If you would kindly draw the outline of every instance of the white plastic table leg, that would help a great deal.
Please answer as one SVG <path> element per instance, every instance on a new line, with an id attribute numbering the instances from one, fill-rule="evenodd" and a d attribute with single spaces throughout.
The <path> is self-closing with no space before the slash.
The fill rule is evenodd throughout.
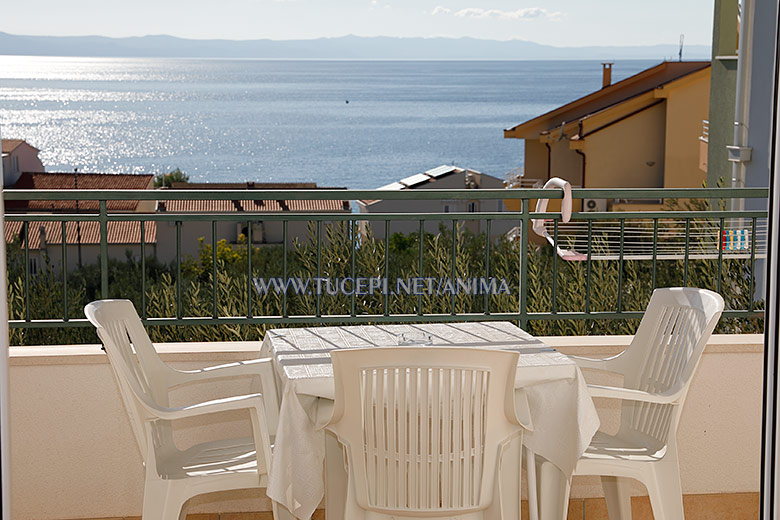
<path id="1" fill-rule="evenodd" d="M 326 520 L 340 520 L 344 519 L 348 477 L 344 467 L 344 455 L 342 447 L 334 435 L 329 432 L 325 432 L 325 450 L 326 458 L 325 462 L 326 516 Z"/>
<path id="2" fill-rule="evenodd" d="M 630 480 L 626 478 L 615 477 L 611 476 L 602 476 L 601 479 L 609 516 L 609 520 L 631 520 L 632 516 L 631 509 Z"/>

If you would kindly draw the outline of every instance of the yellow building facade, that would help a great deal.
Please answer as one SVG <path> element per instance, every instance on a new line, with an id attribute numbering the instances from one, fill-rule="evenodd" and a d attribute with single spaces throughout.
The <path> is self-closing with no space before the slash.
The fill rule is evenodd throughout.
<path id="1" fill-rule="evenodd" d="M 701 187 L 707 173 L 700 168 L 700 140 L 702 121 L 708 118 L 710 83 L 710 62 L 665 62 L 615 84 L 605 85 L 601 90 L 505 131 L 505 137 L 525 139 L 525 162 L 523 179 L 544 181 L 552 177 L 561 177 L 576 186 L 590 188 L 632 188 Z"/>

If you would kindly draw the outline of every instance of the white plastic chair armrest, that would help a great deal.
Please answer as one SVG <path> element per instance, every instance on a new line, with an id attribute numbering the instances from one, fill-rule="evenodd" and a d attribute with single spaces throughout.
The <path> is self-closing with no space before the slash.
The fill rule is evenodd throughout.
<path id="1" fill-rule="evenodd" d="M 609 372 L 622 373 L 622 370 L 619 369 L 614 362 L 621 356 L 619 354 L 608 358 L 599 359 L 595 358 L 588 358 L 570 355 L 569 358 L 573 361 L 581 368 L 592 369 Z"/>
<path id="2" fill-rule="evenodd" d="M 678 404 L 681 392 L 676 391 L 657 394 L 638 390 L 617 387 L 587 384 L 591 397 L 608 398 L 644 402 L 662 404 Z"/>
<path id="3" fill-rule="evenodd" d="M 177 376 L 172 386 L 173 387 L 191 383 L 218 379 L 227 378 L 245 377 L 250 376 L 260 377 L 261 374 L 258 368 L 265 368 L 265 364 L 269 366 L 272 362 L 272 358 L 262 358 L 231 363 L 187 371 L 175 370 Z"/>
<path id="4" fill-rule="evenodd" d="M 151 406 L 147 403 L 144 403 L 146 409 L 152 414 L 160 419 L 167 420 L 174 420 L 201 415 L 226 411 L 259 408 L 264 407 L 262 394 L 248 394 L 207 401 L 176 408 L 166 408 Z"/>

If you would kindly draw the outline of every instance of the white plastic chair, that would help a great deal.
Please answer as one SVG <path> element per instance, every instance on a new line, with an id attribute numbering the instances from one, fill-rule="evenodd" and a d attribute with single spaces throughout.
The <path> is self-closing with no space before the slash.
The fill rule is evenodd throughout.
<path id="1" fill-rule="evenodd" d="M 160 360 L 131 302 L 127 300 L 104 300 L 90 303 L 85 308 L 85 315 L 95 327 L 109 357 L 146 469 L 143 511 L 144 520 L 173 520 L 184 516 L 184 503 L 191 497 L 209 492 L 258 487 L 266 487 L 271 451 L 269 429 L 275 432 L 278 419 L 278 405 L 271 359 L 261 359 L 190 371 L 181 371 L 170 368 Z M 203 443 L 182 451 L 174 445 L 171 424 L 174 420 L 230 410 L 248 410 L 253 434 L 252 438 L 220 440 Z M 252 376 L 260 379 L 263 394 L 258 393 L 225 398 L 172 408 L 169 403 L 169 390 L 177 386 L 222 378 L 232 378 Z M 274 516 L 277 517 L 277 505 L 273 503 Z"/>
<path id="2" fill-rule="evenodd" d="M 624 379 L 623 387 L 588 385 L 591 396 L 623 400 L 619 430 L 614 436 L 598 431 L 589 447 L 576 466 L 575 475 L 601 475 L 610 520 L 631 518 L 629 483 L 626 478 L 636 479 L 644 483 L 648 491 L 655 520 L 682 520 L 684 516 L 676 437 L 683 404 L 692 378 L 706 344 L 718 321 L 724 307 L 723 298 L 718 294 L 707 290 L 691 288 L 667 288 L 654 290 L 645 314 L 629 347 L 619 355 L 606 359 L 588 359 L 571 356 L 580 367 L 622 374 Z"/>
<path id="3" fill-rule="evenodd" d="M 345 518 L 377 520 L 398 517 L 415 519 L 437 517 L 475 519 L 500 517 L 485 510 L 502 502 L 497 478 L 502 451 L 512 439 L 523 434 L 515 413 L 514 385 L 518 356 L 517 352 L 491 351 L 469 348 L 401 347 L 396 348 L 338 350 L 331 352 L 336 388 L 333 417 L 326 427 L 335 434 L 344 446 L 348 476 Z"/>

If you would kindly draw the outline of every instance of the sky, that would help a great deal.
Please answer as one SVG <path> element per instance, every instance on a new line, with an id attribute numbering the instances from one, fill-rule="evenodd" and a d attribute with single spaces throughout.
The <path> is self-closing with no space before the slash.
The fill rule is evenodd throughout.
<path id="1" fill-rule="evenodd" d="M 197 39 L 305 39 L 348 35 L 412 37 L 469 37 L 500 40 L 519 39 L 560 46 L 677 44 L 682 33 L 687 44 L 711 44 L 713 0 L 655 0 L 651 2 L 636 0 L 219 0 L 29 0 L 25 2 L 6 2 L 0 17 L 0 31 L 16 34 L 41 35 L 98 35 L 116 37 L 164 34 Z"/>

